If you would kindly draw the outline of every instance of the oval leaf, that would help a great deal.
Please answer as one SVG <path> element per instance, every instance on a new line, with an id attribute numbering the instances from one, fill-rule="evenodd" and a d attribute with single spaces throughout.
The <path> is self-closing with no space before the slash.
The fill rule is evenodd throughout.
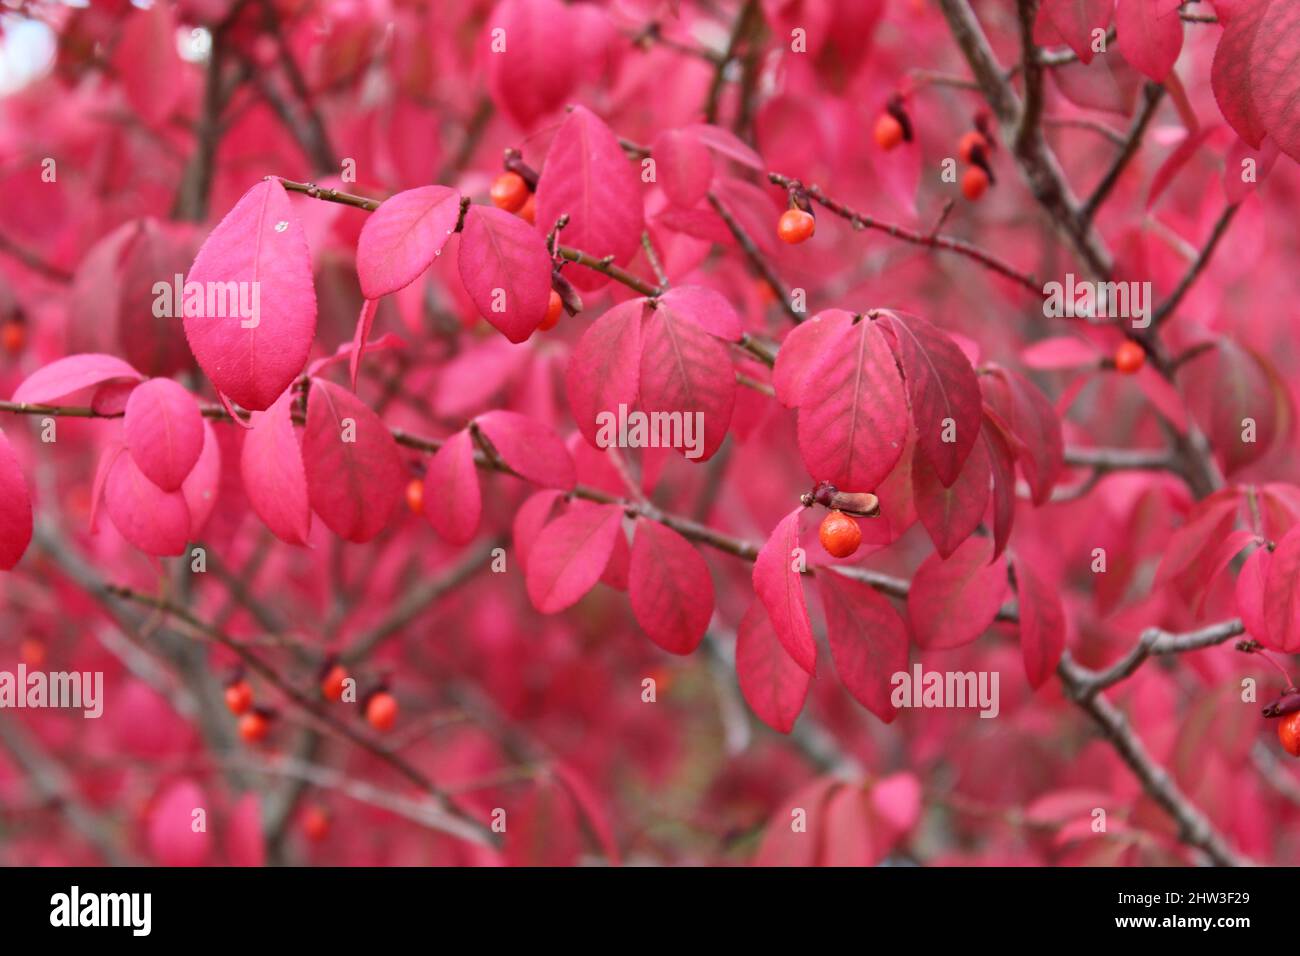
<path id="1" fill-rule="evenodd" d="M 475 463 L 473 440 L 469 430 L 462 430 L 447 439 L 430 461 L 424 480 L 424 515 L 438 533 L 452 544 L 460 545 L 471 541 L 478 529 L 481 513 L 481 492 Z"/>
<path id="2" fill-rule="evenodd" d="M 460 195 L 456 190 L 440 185 L 430 185 L 398 193 L 383 202 L 367 219 L 358 239 L 357 250 L 357 270 L 363 295 L 367 299 L 375 299 L 403 288 L 420 276 L 436 258 L 454 231 L 460 216 Z"/>
<path id="3" fill-rule="evenodd" d="M 0 570 L 10 570 L 18 563 L 31 541 L 33 530 L 33 509 L 28 487 L 16 455 L 4 432 L 0 429 Z"/>
<path id="4" fill-rule="evenodd" d="M 787 652 L 806 673 L 815 674 L 816 646 L 812 633 L 800 571 L 795 570 L 796 561 L 802 568 L 805 558 L 799 549 L 799 521 L 804 509 L 797 508 L 782 519 L 758 554 L 752 575 L 755 591 L 767 612 L 778 637 Z"/>
<path id="5" fill-rule="evenodd" d="M 169 492 L 178 490 L 198 460 L 204 444 L 203 419 L 197 402 L 187 390 L 170 379 L 154 378 L 132 390 L 126 405 L 124 423 L 124 436 L 128 450 L 145 476 L 163 490 Z"/>
<path id="6" fill-rule="evenodd" d="M 638 522 L 632 547 L 628 581 L 628 589 L 634 617 L 651 640 L 669 653 L 688 654 L 695 650 L 705 634 L 714 609 L 714 588 L 708 565 L 698 551 L 678 533 L 657 522 L 644 520 Z"/>
<path id="7" fill-rule="evenodd" d="M 574 463 L 563 441 L 553 428 L 535 419 L 511 411 L 495 410 L 476 417 L 474 424 L 488 440 L 502 461 L 522 477 L 542 487 L 571 490 L 576 482 Z"/>
<path id="8" fill-rule="evenodd" d="M 621 533 L 622 509 L 611 505 L 596 505 L 588 508 L 572 509 L 546 526 L 533 543 L 527 562 L 526 586 L 531 602 L 543 614 L 556 613 L 574 604 L 596 584 L 609 561 L 614 549 L 616 538 Z"/>
<path id="9" fill-rule="evenodd" d="M 873 714 L 888 724 L 897 714 L 891 700 L 893 674 L 906 671 L 908 662 L 908 637 L 905 622 L 889 601 L 866 584 L 849 579 L 827 568 L 821 568 L 816 577 L 826 616 L 827 635 L 835 671 L 852 696 Z"/>
<path id="10" fill-rule="evenodd" d="M 986 630 L 996 617 L 1007 588 L 1005 563 L 1001 558 L 990 563 L 994 545 L 989 537 L 971 537 L 946 561 L 934 554 L 921 564 L 912 583 L 907 600 L 909 615 L 918 644 L 924 649 L 942 649 L 956 647 L 972 642 Z"/>
<path id="11" fill-rule="evenodd" d="M 512 342 L 518 343 L 527 339 L 545 318 L 551 289 L 551 260 L 542 236 L 521 218 L 492 207 L 472 206 L 466 214 L 458 255 L 459 273 L 467 293 L 482 316 Z"/>
<path id="12" fill-rule="evenodd" d="M 253 510 L 277 538 L 291 544 L 305 544 L 310 530 L 311 510 L 301 450 L 291 417 L 295 396 L 292 390 L 287 390 L 268 410 L 252 414 L 252 426 L 244 436 L 240 464 L 242 482 Z"/>

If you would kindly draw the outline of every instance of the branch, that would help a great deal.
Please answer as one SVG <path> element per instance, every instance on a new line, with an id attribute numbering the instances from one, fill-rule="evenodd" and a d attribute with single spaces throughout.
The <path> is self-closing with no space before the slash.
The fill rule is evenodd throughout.
<path id="1" fill-rule="evenodd" d="M 1244 623 L 1238 618 L 1190 632 L 1179 634 L 1152 627 L 1143 632 L 1135 646 L 1119 660 L 1104 671 L 1086 673 L 1080 668 L 1074 692 L 1082 699 L 1087 699 L 1132 675 L 1148 657 L 1182 653 L 1219 645 L 1245 632 Z"/>
<path id="2" fill-rule="evenodd" d="M 1148 81 L 1143 88 L 1143 103 L 1134 118 L 1120 152 L 1113 160 L 1110 166 L 1082 207 L 1081 214 L 1085 221 L 1090 221 L 1116 184 L 1127 165 L 1139 148 L 1142 138 L 1158 107 L 1165 91 L 1162 85 Z"/>
<path id="3" fill-rule="evenodd" d="M 1239 207 L 1239 203 L 1231 203 L 1225 207 L 1213 227 L 1209 238 L 1169 298 L 1156 309 L 1152 317 L 1151 330 L 1155 329 L 1169 317 L 1199 277 L 1208 264 L 1221 239 L 1226 232 Z"/>
<path id="4" fill-rule="evenodd" d="M 721 201 L 713 192 L 708 192 L 707 197 L 710 204 L 722 219 L 740 246 L 751 265 L 777 296 L 784 312 L 796 323 L 801 323 L 806 317 L 792 308 L 788 291 L 755 243 Z"/>

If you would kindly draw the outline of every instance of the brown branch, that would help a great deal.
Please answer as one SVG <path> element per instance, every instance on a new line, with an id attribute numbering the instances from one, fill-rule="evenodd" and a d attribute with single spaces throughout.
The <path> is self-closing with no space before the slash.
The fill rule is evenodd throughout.
<path id="1" fill-rule="evenodd" d="M 1084 220 L 1090 221 L 1116 184 L 1124 170 L 1139 148 L 1145 131 L 1153 118 L 1165 91 L 1162 85 L 1148 81 L 1143 88 L 1143 102 L 1134 118 L 1119 154 L 1115 156 L 1111 164 L 1080 210 Z"/>
<path id="2" fill-rule="evenodd" d="M 1232 203 L 1226 206 L 1212 228 L 1211 234 L 1171 295 L 1152 313 L 1151 330 L 1158 328 L 1173 312 L 1207 266 L 1213 254 L 1228 228 L 1239 207 L 1239 203 Z"/>
<path id="3" fill-rule="evenodd" d="M 716 195 L 711 192 L 706 196 L 710 204 L 718 214 L 734 237 L 753 268 L 770 287 L 778 299 L 784 312 L 796 323 L 802 322 L 806 317 L 793 308 L 788 291 L 753 240 Z"/>

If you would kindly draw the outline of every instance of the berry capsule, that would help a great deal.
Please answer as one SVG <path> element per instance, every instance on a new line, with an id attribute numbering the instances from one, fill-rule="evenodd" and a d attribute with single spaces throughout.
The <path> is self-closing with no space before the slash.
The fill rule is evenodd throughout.
<path id="1" fill-rule="evenodd" d="M 789 244 L 795 244 L 802 243 L 813 235 L 815 230 L 815 220 L 812 214 L 801 209 L 788 209 L 780 217 L 777 230 L 780 239 Z"/>
<path id="2" fill-rule="evenodd" d="M 342 664 L 334 664 L 326 673 L 321 682 L 321 692 L 323 697 L 328 700 L 337 702 L 342 699 L 345 687 L 345 683 L 349 676 L 347 669 Z"/>
<path id="3" fill-rule="evenodd" d="M 546 314 L 543 320 L 539 325 L 538 328 L 544 331 L 554 328 L 559 322 L 563 309 L 563 301 L 559 294 L 555 290 L 551 290 Z"/>
<path id="4" fill-rule="evenodd" d="M 856 520 L 840 511 L 832 510 L 823 520 L 819 529 L 819 539 L 823 547 L 828 553 L 837 558 L 846 558 L 855 553 L 861 543 L 862 535 L 861 529 Z"/>
<path id="5" fill-rule="evenodd" d="M 247 713 L 253 705 L 253 690 L 246 680 L 241 679 L 233 682 L 226 686 L 224 693 L 224 701 L 231 713 L 237 716 Z"/>
<path id="6" fill-rule="evenodd" d="M 270 728 L 270 721 L 264 713 L 254 710 L 244 713 L 240 718 L 238 724 L 238 731 L 241 738 L 247 743 L 256 743 L 266 738 Z"/>
<path id="7" fill-rule="evenodd" d="M 389 731 L 394 725 L 397 717 L 398 707 L 396 699 L 389 693 L 385 691 L 381 691 L 372 695 L 366 705 L 366 720 L 376 729 L 382 731 Z"/>
<path id="8" fill-rule="evenodd" d="M 534 194 L 530 194 L 519 209 L 517 214 L 525 221 L 530 224 L 534 224 L 536 216 L 536 203 Z"/>
<path id="9" fill-rule="evenodd" d="M 319 805 L 314 804 L 307 807 L 303 814 L 301 824 L 305 835 L 311 842 L 319 842 L 327 836 L 330 828 L 330 818 L 328 812 Z"/>
<path id="10" fill-rule="evenodd" d="M 490 198 L 494 205 L 508 212 L 516 212 L 520 210 L 531 196 L 531 192 L 522 176 L 514 172 L 505 172 L 495 180 L 490 190 Z"/>
<path id="11" fill-rule="evenodd" d="M 989 185 L 989 178 L 987 173 L 978 166 L 972 166 L 964 172 L 961 183 L 961 191 L 966 198 L 971 201 L 976 201 L 984 194 Z"/>
<path id="12" fill-rule="evenodd" d="M 1145 352 L 1139 344 L 1132 340 L 1126 340 L 1117 347 L 1114 357 L 1115 367 L 1121 374 L 1134 374 L 1141 369 L 1145 361 Z"/>
<path id="13" fill-rule="evenodd" d="M 983 134 L 977 131 L 971 131 L 964 134 L 959 141 L 958 154 L 962 161 L 969 164 L 973 162 L 976 148 L 983 152 L 986 157 L 989 149 L 989 143 Z"/>
<path id="14" fill-rule="evenodd" d="M 904 139 L 904 128 L 897 118 L 886 111 L 878 117 L 874 129 L 874 138 L 878 146 L 887 151 L 891 150 L 898 146 Z"/>
<path id="15" fill-rule="evenodd" d="M 421 515 L 423 511 L 423 494 L 424 482 L 418 478 L 412 478 L 407 484 L 405 491 L 405 501 L 408 508 L 414 515 Z"/>
<path id="16" fill-rule="evenodd" d="M 1300 756 L 1300 710 L 1281 719 L 1278 725 L 1278 736 L 1283 747 L 1291 756 Z"/>

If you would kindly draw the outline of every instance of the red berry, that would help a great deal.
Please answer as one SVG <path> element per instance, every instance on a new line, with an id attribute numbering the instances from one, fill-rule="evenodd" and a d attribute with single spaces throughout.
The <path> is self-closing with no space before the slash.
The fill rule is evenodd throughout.
<path id="1" fill-rule="evenodd" d="M 824 549 L 834 557 L 845 558 L 855 553 L 861 543 L 862 535 L 861 529 L 856 520 L 840 511 L 832 510 L 824 519 L 819 529 L 819 539 Z"/>
<path id="2" fill-rule="evenodd" d="M 224 694 L 225 704 L 232 714 L 237 716 L 247 713 L 252 706 L 253 700 L 253 690 L 246 680 L 239 679 L 226 686 Z"/>
<path id="3" fill-rule="evenodd" d="M 976 146 L 987 156 L 989 145 L 987 140 L 983 134 L 977 131 L 971 131 L 964 134 L 959 141 L 958 154 L 963 162 L 972 164 Z"/>
<path id="4" fill-rule="evenodd" d="M 1278 731 L 1279 739 L 1284 749 L 1292 756 L 1300 756 L 1300 710 L 1284 717 L 1279 720 Z"/>
<path id="5" fill-rule="evenodd" d="M 778 223 L 778 235 L 781 240 L 789 244 L 797 244 L 809 239 L 815 232 L 815 220 L 812 214 L 801 209 L 788 209 L 782 214 Z"/>
<path id="6" fill-rule="evenodd" d="M 874 137 L 877 144 L 886 151 L 892 150 L 904 140 L 904 128 L 896 117 L 886 112 L 879 115 L 874 128 Z"/>
<path id="7" fill-rule="evenodd" d="M 563 310 L 563 301 L 559 294 L 555 291 L 551 289 L 546 315 L 538 328 L 544 331 L 552 329 L 557 325 Z"/>
<path id="8" fill-rule="evenodd" d="M 40 668 L 46 659 L 46 645 L 39 640 L 35 639 L 26 639 L 21 642 L 19 652 L 21 661 L 30 668 Z"/>
<path id="9" fill-rule="evenodd" d="M 1116 350 L 1114 358 L 1116 370 L 1124 374 L 1134 374 L 1141 369 L 1145 361 L 1145 352 L 1139 344 L 1132 340 L 1125 340 Z"/>
<path id="10" fill-rule="evenodd" d="M 343 665 L 335 664 L 329 670 L 321 681 L 321 692 L 326 699 L 337 702 L 341 700 L 345 689 L 345 682 L 350 675 Z"/>
<path id="11" fill-rule="evenodd" d="M 423 512 L 423 490 L 424 484 L 422 480 L 418 478 L 412 478 L 407 484 L 405 492 L 405 499 L 408 509 L 413 513 L 420 516 Z"/>
<path id="12" fill-rule="evenodd" d="M 307 838 L 313 842 L 319 842 L 327 836 L 330 828 L 330 817 L 327 811 L 318 805 L 313 804 L 305 808 L 302 818 L 302 827 Z"/>
<path id="13" fill-rule="evenodd" d="M 397 717 L 398 707 L 396 699 L 389 692 L 381 691 L 371 696 L 366 706 L 366 719 L 376 729 L 382 731 L 390 730 L 394 725 Z"/>
<path id="14" fill-rule="evenodd" d="M 238 731 L 241 738 L 246 742 L 255 743 L 264 739 L 268 734 L 270 727 L 270 722 L 266 715 L 258 711 L 249 711 L 241 716 L 238 723 Z"/>
<path id="15" fill-rule="evenodd" d="M 26 332 L 25 327 L 22 323 L 15 321 L 6 322 L 0 332 L 0 343 L 8 354 L 17 355 L 24 348 L 26 341 Z"/>
<path id="16" fill-rule="evenodd" d="M 490 190 L 490 198 L 494 205 L 508 212 L 516 212 L 521 209 L 531 196 L 531 192 L 522 176 L 514 172 L 505 172 L 495 180 Z"/>
<path id="17" fill-rule="evenodd" d="M 961 184 L 962 193 L 969 201 L 976 201 L 984 194 L 989 184 L 989 178 L 986 172 L 978 166 L 972 166 L 964 172 Z"/>
<path id="18" fill-rule="evenodd" d="M 530 194 L 525 202 L 518 210 L 518 215 L 523 219 L 530 224 L 535 224 L 536 209 L 535 194 Z"/>

